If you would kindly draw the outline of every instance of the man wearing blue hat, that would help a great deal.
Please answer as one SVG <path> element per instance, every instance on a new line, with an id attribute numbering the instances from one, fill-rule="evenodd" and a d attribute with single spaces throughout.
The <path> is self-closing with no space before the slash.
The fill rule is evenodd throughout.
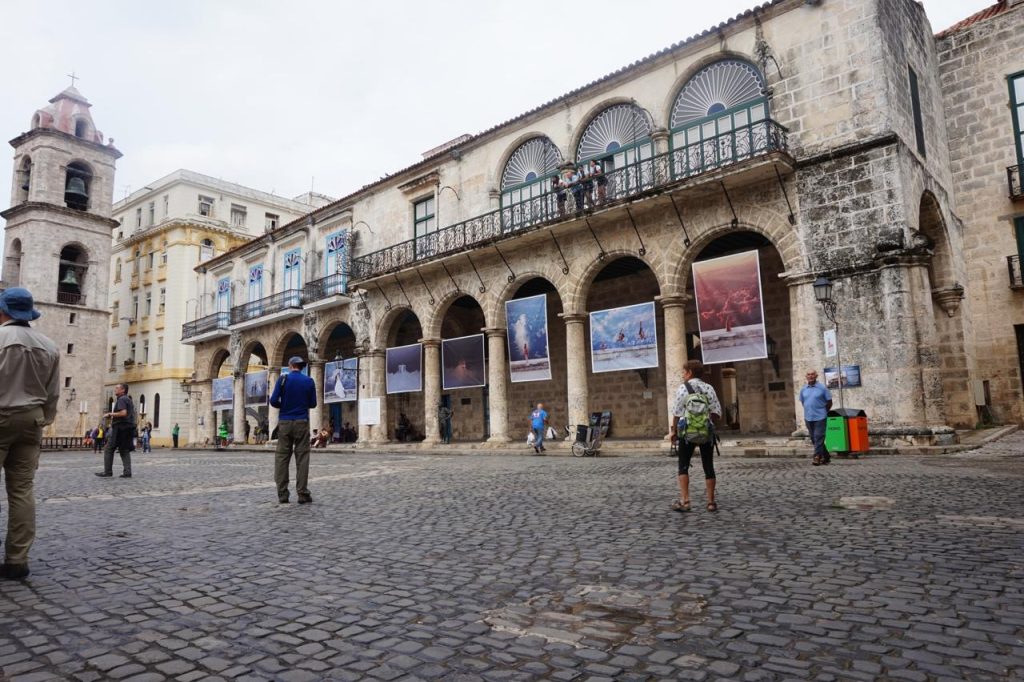
<path id="1" fill-rule="evenodd" d="M 43 426 L 51 424 L 55 419 L 60 388 L 59 367 L 59 354 L 54 343 L 43 334 L 30 327 L 29 323 L 42 315 L 35 309 L 31 292 L 18 286 L 0 293 L 0 384 L 0 464 L 6 477 L 9 513 L 4 561 L 0 568 L 0 578 L 20 580 L 29 575 L 28 554 L 35 537 L 34 475 L 38 465 Z"/>
<path id="2" fill-rule="evenodd" d="M 271 406 L 280 409 L 277 446 L 275 457 L 275 477 L 279 502 L 284 504 L 289 502 L 289 466 L 293 453 L 296 461 L 296 488 L 299 505 L 313 502 L 308 487 L 308 478 L 310 445 L 309 410 L 317 406 L 316 383 L 301 372 L 306 362 L 300 357 L 294 356 L 289 359 L 289 372 L 277 381 L 270 402 Z"/>

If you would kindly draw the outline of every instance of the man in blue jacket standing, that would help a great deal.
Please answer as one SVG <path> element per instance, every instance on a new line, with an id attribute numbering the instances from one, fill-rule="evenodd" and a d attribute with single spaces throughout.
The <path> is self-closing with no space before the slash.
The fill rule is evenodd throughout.
<path id="1" fill-rule="evenodd" d="M 289 373 L 281 377 L 276 384 L 271 397 L 271 406 L 280 410 L 275 465 L 275 478 L 279 501 L 283 504 L 289 502 L 289 468 L 293 452 L 296 463 L 296 488 L 299 505 L 313 502 L 308 487 L 308 478 L 310 445 L 309 410 L 317 406 L 316 386 L 313 380 L 301 373 L 306 361 L 295 355 L 289 361 Z"/>

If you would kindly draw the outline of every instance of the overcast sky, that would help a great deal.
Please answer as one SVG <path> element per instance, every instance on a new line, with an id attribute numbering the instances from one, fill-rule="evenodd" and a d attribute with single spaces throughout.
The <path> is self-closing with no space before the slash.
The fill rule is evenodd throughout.
<path id="1" fill-rule="evenodd" d="M 755 0 L 632 0 L 482 2 L 474 0 L 348 2 L 257 0 L 179 0 L 167 2 L 51 0 L 47 3 L 0 0 L 0 82 L 4 89 L 0 111 L 0 133 L 6 141 L 27 130 L 32 113 L 70 83 L 68 72 L 80 76 L 77 87 L 92 103 L 95 123 L 125 155 L 118 163 L 115 200 L 180 167 L 291 197 L 313 189 L 337 197 L 420 159 L 420 153 L 462 134 L 478 132 L 751 8 Z M 935 31 L 989 5 L 993 0 L 924 0 Z M 6 207 L 13 149 L 0 155 L 1 203 Z"/>

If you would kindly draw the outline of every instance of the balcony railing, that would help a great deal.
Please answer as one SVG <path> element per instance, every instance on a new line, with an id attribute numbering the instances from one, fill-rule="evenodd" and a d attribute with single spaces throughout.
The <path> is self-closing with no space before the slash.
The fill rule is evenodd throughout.
<path id="1" fill-rule="evenodd" d="M 182 328 L 182 341 L 191 338 L 214 331 L 222 330 L 227 331 L 231 317 L 230 313 L 225 311 L 212 314 L 184 324 Z"/>
<path id="2" fill-rule="evenodd" d="M 1007 261 L 1009 280 L 1009 285 L 1011 289 L 1019 289 L 1024 288 L 1024 273 L 1022 273 L 1021 260 L 1021 255 L 1013 255 L 1007 257 Z"/>
<path id="3" fill-rule="evenodd" d="M 85 295 L 80 293 L 66 292 L 57 292 L 57 302 L 61 304 L 83 306 L 85 305 L 86 299 Z"/>
<path id="4" fill-rule="evenodd" d="M 674 149 L 669 152 L 638 161 L 606 173 L 603 187 L 594 182 L 588 191 L 548 191 L 419 237 L 353 259 L 352 280 L 363 280 L 403 269 L 419 261 L 442 257 L 480 246 L 516 234 L 578 215 L 588 208 L 602 208 L 660 190 L 692 177 L 771 153 L 788 151 L 788 129 L 772 120 L 763 120 Z"/>
<path id="5" fill-rule="evenodd" d="M 237 324 L 275 313 L 294 308 L 302 309 L 302 290 L 294 289 L 280 292 L 276 294 L 232 308 L 230 323 Z"/>
<path id="6" fill-rule="evenodd" d="M 307 304 L 322 300 L 332 296 L 346 294 L 349 277 L 348 273 L 336 273 L 308 283 L 304 287 L 302 297 L 303 303 Z"/>
<path id="7" fill-rule="evenodd" d="M 1022 187 L 1022 175 L 1024 175 L 1024 165 L 1020 164 L 1007 167 L 1008 186 L 1010 199 L 1014 201 L 1019 201 L 1024 200 L 1024 187 Z"/>

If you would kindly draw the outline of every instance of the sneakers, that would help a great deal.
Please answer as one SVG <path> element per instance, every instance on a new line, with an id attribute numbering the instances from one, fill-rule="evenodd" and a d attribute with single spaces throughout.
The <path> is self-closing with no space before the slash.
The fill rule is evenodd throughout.
<path id="1" fill-rule="evenodd" d="M 0 578 L 11 580 L 22 580 L 28 576 L 30 572 L 27 564 L 14 564 L 4 563 L 0 568 Z"/>
<path id="2" fill-rule="evenodd" d="M 310 493 L 298 493 L 298 504 L 302 505 L 305 504 L 311 504 L 313 500 Z"/>

